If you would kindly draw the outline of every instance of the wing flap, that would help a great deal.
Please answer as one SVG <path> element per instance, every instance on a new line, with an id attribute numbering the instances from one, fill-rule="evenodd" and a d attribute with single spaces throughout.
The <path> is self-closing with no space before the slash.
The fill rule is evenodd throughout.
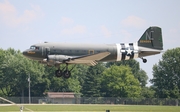
<path id="1" fill-rule="evenodd" d="M 96 61 L 98 61 L 104 58 L 109 55 L 110 55 L 110 52 L 103 52 L 101 53 L 95 54 L 83 56 L 81 57 L 72 58 L 71 60 L 66 61 L 66 63 L 75 64 L 84 64 L 94 66 L 99 63 Z"/>

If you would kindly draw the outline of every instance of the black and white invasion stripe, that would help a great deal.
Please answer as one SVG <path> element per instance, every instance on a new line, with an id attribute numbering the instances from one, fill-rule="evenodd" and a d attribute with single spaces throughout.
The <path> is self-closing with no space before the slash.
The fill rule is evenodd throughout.
<path id="1" fill-rule="evenodd" d="M 137 58 L 138 56 L 138 48 L 137 43 L 123 43 L 119 44 L 115 44 L 117 45 L 117 61 L 121 60 L 125 60 Z"/>

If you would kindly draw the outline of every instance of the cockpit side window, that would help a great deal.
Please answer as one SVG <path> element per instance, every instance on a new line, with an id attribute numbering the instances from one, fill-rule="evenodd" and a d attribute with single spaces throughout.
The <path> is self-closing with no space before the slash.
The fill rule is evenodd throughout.
<path id="1" fill-rule="evenodd" d="M 30 49 L 35 50 L 35 46 L 31 46 Z"/>
<path id="2" fill-rule="evenodd" d="M 31 46 L 30 49 L 35 50 L 39 50 L 39 47 L 33 46 Z"/>

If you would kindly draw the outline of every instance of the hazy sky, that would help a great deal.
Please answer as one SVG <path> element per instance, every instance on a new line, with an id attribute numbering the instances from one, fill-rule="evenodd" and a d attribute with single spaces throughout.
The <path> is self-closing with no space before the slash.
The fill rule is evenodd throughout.
<path id="1" fill-rule="evenodd" d="M 19 49 L 22 51 L 29 48 L 33 44 L 46 41 L 52 42 L 71 43 L 112 43 L 135 42 L 139 39 L 146 29 L 150 26 L 158 26 L 162 28 L 163 37 L 164 45 L 164 50 L 179 47 L 180 39 L 180 0 L 0 0 L 0 47 L 4 49 L 11 47 L 17 50 Z M 140 58 L 136 60 L 140 62 L 140 67 L 147 72 L 150 79 L 152 78 L 152 66 L 156 63 L 161 59 L 162 54 L 154 56 L 146 57 L 148 61 L 145 65 Z"/>

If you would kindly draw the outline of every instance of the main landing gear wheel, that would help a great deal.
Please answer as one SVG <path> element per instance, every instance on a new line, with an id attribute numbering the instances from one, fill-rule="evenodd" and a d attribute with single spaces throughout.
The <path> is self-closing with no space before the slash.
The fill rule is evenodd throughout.
<path id="1" fill-rule="evenodd" d="M 71 76 L 71 72 L 67 70 L 66 69 L 63 73 L 63 77 L 67 79 Z"/>
<path id="2" fill-rule="evenodd" d="M 56 70 L 55 73 L 56 77 L 60 77 L 64 74 L 62 74 L 62 70 Z"/>
<path id="3" fill-rule="evenodd" d="M 66 79 L 70 78 L 71 76 L 71 72 L 74 68 L 76 65 L 74 65 L 69 71 L 68 68 L 68 64 L 66 62 L 66 66 L 62 69 L 58 68 L 59 69 L 55 71 L 56 78 L 57 77 L 61 77 L 62 76 Z M 58 67 L 57 65 L 56 67 Z M 65 69 L 65 70 L 64 71 L 64 69 Z"/>

